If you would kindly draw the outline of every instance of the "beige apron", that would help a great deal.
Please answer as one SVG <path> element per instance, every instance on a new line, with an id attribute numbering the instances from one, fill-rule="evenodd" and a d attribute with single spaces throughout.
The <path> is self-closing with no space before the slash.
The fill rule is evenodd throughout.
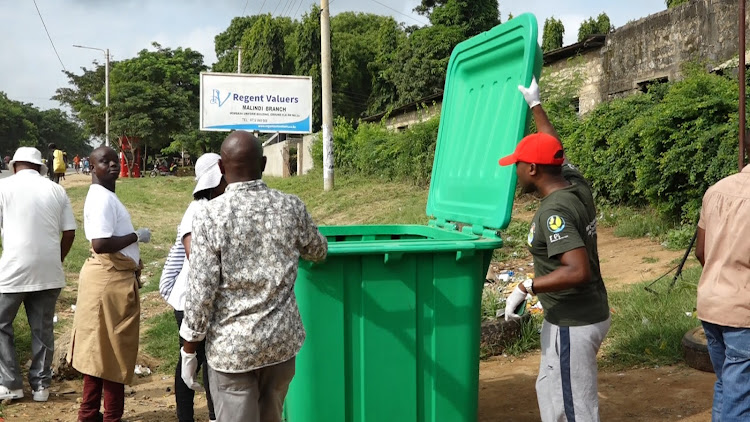
<path id="1" fill-rule="evenodd" d="M 92 251 L 92 256 L 86 260 L 80 272 L 77 303 L 74 318 L 68 361 L 75 369 L 84 374 L 123 384 L 130 384 L 133 378 L 139 344 L 139 327 L 140 311 L 139 288 L 135 275 L 137 264 L 130 258 L 121 253 L 96 254 Z"/>

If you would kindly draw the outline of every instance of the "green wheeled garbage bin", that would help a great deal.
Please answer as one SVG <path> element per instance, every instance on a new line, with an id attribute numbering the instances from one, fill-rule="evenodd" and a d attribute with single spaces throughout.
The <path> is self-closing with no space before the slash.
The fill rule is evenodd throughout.
<path id="1" fill-rule="evenodd" d="M 529 112 L 517 85 L 528 85 L 541 68 L 541 52 L 537 43 L 537 24 L 533 15 L 525 14 L 456 46 L 449 63 L 427 209 L 429 225 L 327 226 L 319 228 L 329 241 L 328 259 L 322 264 L 301 263 L 295 291 L 307 337 L 296 361 L 296 373 L 285 401 L 285 417 L 288 422 L 471 422 L 477 421 L 479 354 L 482 286 L 493 250 L 503 245 L 496 232 L 509 224 L 516 181 L 514 168 L 500 167 L 497 159 L 512 152 L 527 128 Z"/>

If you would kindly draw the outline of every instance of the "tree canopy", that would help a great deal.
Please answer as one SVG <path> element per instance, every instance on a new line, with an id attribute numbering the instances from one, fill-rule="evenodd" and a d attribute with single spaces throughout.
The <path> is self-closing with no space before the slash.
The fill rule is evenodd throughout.
<path id="1" fill-rule="evenodd" d="M 578 42 L 584 41 L 588 36 L 599 34 L 607 34 L 613 30 L 610 19 L 606 13 L 600 13 L 596 19 L 591 17 L 583 22 L 579 28 L 578 37 Z"/>
<path id="2" fill-rule="evenodd" d="M 91 146 L 87 143 L 87 139 L 81 126 L 70 118 L 66 113 L 59 109 L 40 110 L 30 104 L 12 100 L 4 93 L 0 91 L 0 154 L 12 156 L 16 149 L 21 146 L 27 146 L 36 147 L 45 155 L 48 143 L 54 143 L 71 156 L 76 154 L 87 155 L 91 150 Z"/>
<path id="3" fill-rule="evenodd" d="M 668 8 L 672 8 L 688 2 L 691 0 L 665 0 L 665 3 Z"/>
<path id="4" fill-rule="evenodd" d="M 556 19 L 554 16 L 546 19 L 543 30 L 542 50 L 546 52 L 561 48 L 563 45 L 563 41 L 565 30 L 565 28 L 561 20 Z"/>

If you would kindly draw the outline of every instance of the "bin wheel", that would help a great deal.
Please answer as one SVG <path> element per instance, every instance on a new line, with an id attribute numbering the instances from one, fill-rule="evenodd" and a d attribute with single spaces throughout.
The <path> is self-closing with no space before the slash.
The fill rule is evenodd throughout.
<path id="1" fill-rule="evenodd" d="M 706 337 L 702 327 L 696 327 L 685 334 L 681 342 L 685 361 L 688 366 L 702 371 L 714 373 L 714 371 L 709 355 Z"/>

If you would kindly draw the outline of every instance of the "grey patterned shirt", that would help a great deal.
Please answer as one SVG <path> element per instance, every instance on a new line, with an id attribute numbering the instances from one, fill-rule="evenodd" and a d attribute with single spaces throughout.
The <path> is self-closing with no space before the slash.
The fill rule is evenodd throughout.
<path id="1" fill-rule="evenodd" d="M 206 354 L 208 363 L 214 370 L 230 373 L 246 372 L 285 361 L 295 356 L 302 346 L 305 336 L 294 293 L 299 257 L 315 262 L 325 259 L 327 252 L 327 239 L 321 235 L 301 200 L 297 197 L 268 188 L 262 180 L 229 184 L 223 195 L 207 203 L 194 217 L 193 226 L 188 287 L 180 335 L 190 342 L 206 340 Z"/>

